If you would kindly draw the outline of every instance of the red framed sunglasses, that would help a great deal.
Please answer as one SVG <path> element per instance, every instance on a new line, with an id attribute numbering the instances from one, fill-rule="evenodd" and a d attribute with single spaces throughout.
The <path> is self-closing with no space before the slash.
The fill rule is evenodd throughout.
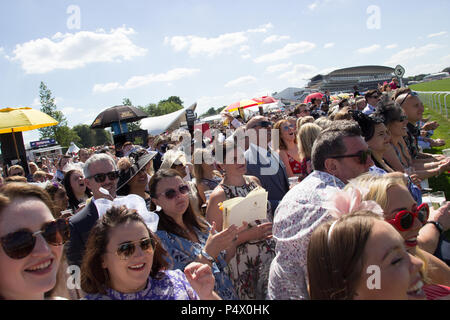
<path id="1" fill-rule="evenodd" d="M 429 212 L 429 207 L 427 203 L 424 203 L 419 206 L 413 211 L 403 210 L 398 212 L 394 218 L 386 221 L 391 224 L 399 231 L 404 231 L 409 230 L 413 226 L 415 217 L 423 224 L 428 220 Z"/>

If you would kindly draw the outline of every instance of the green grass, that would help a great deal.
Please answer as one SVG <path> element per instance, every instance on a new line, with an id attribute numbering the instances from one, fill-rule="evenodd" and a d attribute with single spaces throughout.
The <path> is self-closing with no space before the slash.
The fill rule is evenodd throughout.
<path id="1" fill-rule="evenodd" d="M 424 150 L 424 152 L 434 154 L 442 154 L 442 150 L 450 148 L 450 120 L 445 118 L 445 115 L 440 114 L 434 110 L 427 106 L 425 106 L 424 118 L 430 118 L 431 121 L 434 120 L 438 122 L 439 126 L 434 132 L 432 138 L 437 139 L 439 138 L 445 140 L 446 144 L 440 147 L 433 147 L 433 148 Z M 434 190 L 441 190 L 445 192 L 447 200 L 450 200 L 450 173 L 444 173 L 437 177 L 433 177 L 428 180 L 430 187 Z"/>
<path id="2" fill-rule="evenodd" d="M 438 80 L 433 81 L 416 84 L 409 86 L 412 89 L 416 91 L 450 91 L 450 78 L 446 79 Z"/>

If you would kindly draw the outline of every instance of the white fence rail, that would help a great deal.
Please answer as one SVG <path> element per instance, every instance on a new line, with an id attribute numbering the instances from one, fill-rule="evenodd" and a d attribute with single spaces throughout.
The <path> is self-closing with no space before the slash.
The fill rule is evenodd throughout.
<path id="1" fill-rule="evenodd" d="M 445 114 L 446 118 L 448 118 L 448 107 L 450 107 L 450 103 L 447 103 L 448 98 L 446 97 L 450 95 L 450 91 L 426 91 L 428 92 L 420 91 L 415 91 L 419 96 L 423 103 L 430 107 L 435 111 L 440 113 L 441 114 Z"/>

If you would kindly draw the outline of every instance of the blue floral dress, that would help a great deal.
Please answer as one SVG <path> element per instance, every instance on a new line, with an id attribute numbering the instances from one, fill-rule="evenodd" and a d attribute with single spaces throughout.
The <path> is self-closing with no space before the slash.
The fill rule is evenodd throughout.
<path id="1" fill-rule="evenodd" d="M 191 286 L 183 272 L 180 270 L 167 270 L 159 273 L 159 277 L 153 278 L 149 277 L 145 289 L 134 293 L 122 293 L 109 288 L 106 291 L 106 295 L 100 294 L 88 294 L 83 298 L 86 300 L 200 300 L 197 294 Z"/>
<path id="2" fill-rule="evenodd" d="M 198 255 L 199 255 L 206 244 L 209 234 L 209 230 L 206 232 L 202 232 L 194 227 L 195 232 L 199 240 L 199 243 L 191 241 L 187 239 L 171 233 L 159 229 L 156 233 L 160 239 L 164 248 L 168 253 L 167 260 L 172 269 L 179 269 L 183 270 L 190 263 L 196 260 Z M 238 299 L 234 288 L 229 276 L 228 266 L 224 258 L 225 255 L 223 251 L 217 258 L 217 262 L 212 264 L 212 271 L 215 278 L 215 291 L 223 300 L 234 300 Z"/>

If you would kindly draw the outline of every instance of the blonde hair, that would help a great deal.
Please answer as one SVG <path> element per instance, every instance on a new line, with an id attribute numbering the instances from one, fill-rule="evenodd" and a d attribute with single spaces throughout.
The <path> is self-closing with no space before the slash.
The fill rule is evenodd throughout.
<path id="1" fill-rule="evenodd" d="M 302 125 L 298 131 L 297 135 L 298 147 L 300 155 L 308 159 L 311 159 L 312 148 L 315 141 L 322 130 L 321 127 L 313 123 L 306 123 Z"/>
<path id="2" fill-rule="evenodd" d="M 306 116 L 297 119 L 296 127 L 298 132 L 299 130 L 303 124 L 310 122 L 313 123 L 314 121 L 314 117 L 310 116 Z"/>

